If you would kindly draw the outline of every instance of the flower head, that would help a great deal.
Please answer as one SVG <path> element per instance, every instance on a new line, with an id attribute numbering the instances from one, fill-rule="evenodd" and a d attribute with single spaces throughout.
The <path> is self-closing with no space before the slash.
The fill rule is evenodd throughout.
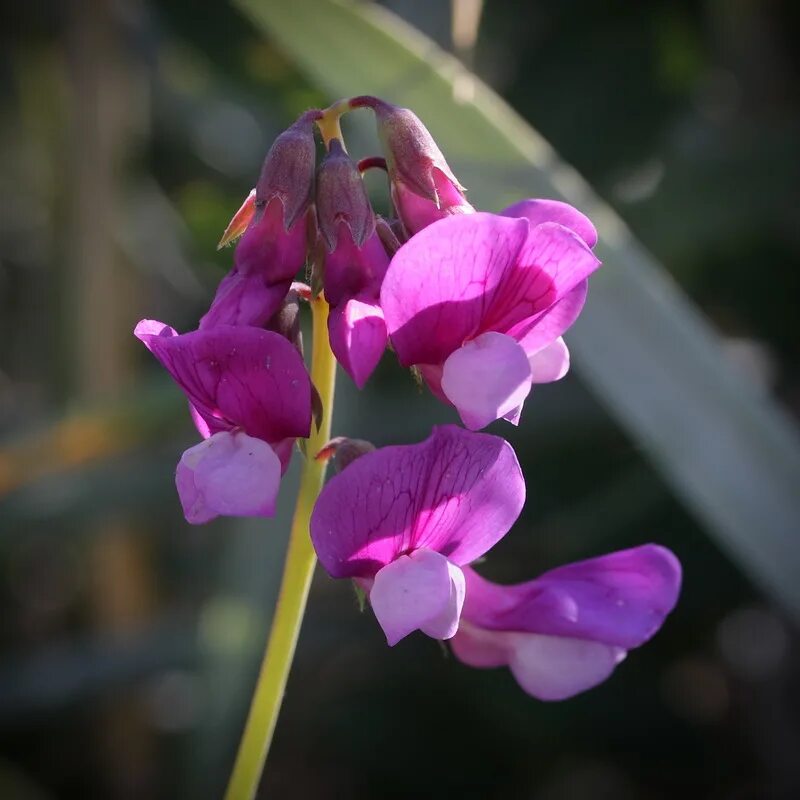
<path id="1" fill-rule="evenodd" d="M 530 582 L 503 587 L 480 577 L 472 568 L 465 568 L 466 596 L 460 627 L 450 643 L 457 658 L 473 667 L 508 666 L 524 691 L 542 700 L 561 700 L 586 690 L 605 680 L 630 650 L 643 644 L 656 633 L 677 602 L 681 579 L 681 566 L 670 550 L 650 544 L 557 568 Z"/>
<path id="2" fill-rule="evenodd" d="M 311 518 L 311 537 L 322 566 L 335 578 L 356 578 L 368 589 L 371 604 L 391 646 L 418 628 L 433 638 L 448 639 L 456 633 L 464 598 L 464 574 L 461 567 L 479 557 L 504 536 L 518 516 L 524 502 L 525 490 L 521 470 L 511 446 L 499 437 L 469 432 L 455 426 L 441 426 L 425 441 L 417 445 L 385 447 L 359 457 L 329 482 L 319 497 Z"/>
<path id="3" fill-rule="evenodd" d="M 519 217 L 481 213 L 449 217 L 426 228 L 403 245 L 393 257 L 381 289 L 381 301 L 391 341 L 402 365 L 418 366 L 434 394 L 456 407 L 465 425 L 476 430 L 501 417 L 516 424 L 532 384 L 559 380 L 569 368 L 569 354 L 561 336 L 577 317 L 586 298 L 587 278 L 600 264 L 591 251 L 597 237 L 589 220 L 571 206 L 553 201 L 528 201 L 508 209 Z"/>
<path id="4" fill-rule="evenodd" d="M 309 436 L 311 421 L 311 384 L 302 359 L 295 346 L 278 333 L 250 327 L 224 325 L 180 335 L 171 327 L 152 320 L 142 320 L 134 332 L 166 369 L 188 398 L 193 419 L 204 441 L 184 453 L 177 470 L 176 483 L 187 521 L 199 524 L 220 515 L 241 516 L 269 516 L 273 514 L 281 474 L 288 467 L 294 438 Z"/>

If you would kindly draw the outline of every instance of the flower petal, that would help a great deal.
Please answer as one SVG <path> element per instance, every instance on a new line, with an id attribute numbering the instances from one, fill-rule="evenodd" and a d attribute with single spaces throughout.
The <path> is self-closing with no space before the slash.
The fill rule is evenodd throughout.
<path id="1" fill-rule="evenodd" d="M 485 312 L 505 273 L 515 262 L 517 255 L 528 238 L 528 222 L 479 212 L 472 214 L 450 216 L 424 228 L 400 248 L 391 261 L 381 291 L 381 301 L 390 337 L 402 365 L 425 364 L 440 364 L 467 339 L 480 332 Z"/>
<path id="2" fill-rule="evenodd" d="M 541 700 L 549 701 L 562 700 L 592 688 L 607 679 L 616 667 L 626 656 L 626 651 L 622 648 L 591 641 L 527 633 L 514 633 L 482 629 L 462 620 L 458 632 L 450 641 L 453 652 L 460 661 L 475 668 L 489 668 L 507 665 L 523 690 Z"/>
<path id="3" fill-rule="evenodd" d="M 218 516 L 251 516 L 268 517 L 274 514 L 281 473 L 281 461 L 268 443 L 240 432 L 220 432 L 184 452 L 176 471 L 176 483 L 186 519 L 193 524 L 204 523 Z"/>
<path id="4" fill-rule="evenodd" d="M 465 570 L 468 591 L 463 617 L 474 625 L 493 630 L 525 632 L 596 641 L 628 649 L 642 645 L 659 629 L 677 601 L 681 580 L 680 564 L 672 553 L 665 548 L 651 544 L 556 568 L 531 581 L 511 586 L 499 586 L 479 576 L 471 569 Z"/>
<path id="5" fill-rule="evenodd" d="M 437 202 L 421 195 L 399 179 L 392 184 L 392 197 L 399 216 L 408 232 L 413 235 L 438 220 L 452 215 L 473 213 L 474 209 L 448 176 L 434 166 L 431 170 L 431 177 L 436 190 Z"/>
<path id="6" fill-rule="evenodd" d="M 307 218 L 303 215 L 286 231 L 284 227 L 283 203 L 276 197 L 268 203 L 261 217 L 246 230 L 235 250 L 233 270 L 221 281 L 208 313 L 201 319 L 199 328 L 204 329 L 219 325 L 246 325 L 261 326 L 277 311 L 295 275 L 305 260 L 307 245 Z"/>
<path id="7" fill-rule="evenodd" d="M 311 415 L 311 385 L 302 358 L 292 344 L 279 334 L 250 327 L 220 326 L 180 335 L 161 323 L 145 320 L 138 324 L 135 332 L 177 382 L 211 432 L 240 427 L 249 435 L 273 443 L 289 437 L 307 437 L 310 431 Z"/>
<path id="8" fill-rule="evenodd" d="M 527 239 L 517 255 L 513 267 L 507 270 L 502 282 L 492 297 L 482 322 L 482 329 L 507 332 L 519 323 L 546 310 L 563 298 L 600 266 L 600 262 L 581 238 L 569 229 L 557 223 L 547 222 L 530 229 Z"/>
<path id="9" fill-rule="evenodd" d="M 547 222 L 556 222 L 575 232 L 592 249 L 597 243 L 597 233 L 593 224 L 585 215 L 569 204 L 560 201 L 547 199 L 526 199 L 513 204 L 502 211 L 501 215 L 509 217 L 524 217 L 534 226 Z"/>
<path id="10" fill-rule="evenodd" d="M 389 262 L 389 258 L 377 232 L 373 231 L 360 248 L 354 241 L 352 233 L 346 222 L 342 221 L 338 227 L 338 236 L 336 248 L 330 253 L 326 253 L 324 259 L 324 285 L 325 297 L 331 306 L 337 306 L 351 297 L 364 293 L 373 294 L 376 300 Z"/>
<path id="11" fill-rule="evenodd" d="M 625 649 L 591 641 L 533 634 L 512 634 L 509 638 L 509 668 L 524 691 L 541 700 L 550 701 L 562 700 L 592 688 L 606 680 L 626 655 Z"/>
<path id="12" fill-rule="evenodd" d="M 269 285 L 261 274 L 243 274 L 234 268 L 221 280 L 211 306 L 206 314 L 200 319 L 199 328 L 205 329 L 225 324 L 229 325 L 261 327 L 277 312 L 290 288 L 292 277 Z"/>
<path id="13" fill-rule="evenodd" d="M 510 337 L 500 333 L 490 332 L 480 335 L 453 352 L 444 363 L 441 384 L 444 393 L 457 409 L 465 426 L 473 430 L 482 428 L 519 407 L 530 392 L 531 384 L 531 368 L 524 350 Z"/>
<path id="14" fill-rule="evenodd" d="M 377 618 L 386 635 L 388 644 L 392 646 L 414 630 L 420 629 L 432 638 L 443 639 L 451 638 L 457 630 L 464 599 L 464 576 L 462 570 L 437 552 L 421 548 L 410 555 L 404 555 L 380 569 L 376 574 L 370 593 L 370 602 Z"/>
<path id="15" fill-rule="evenodd" d="M 565 333 L 577 319 L 585 303 L 588 287 L 588 281 L 584 280 L 557 302 L 544 311 L 523 320 L 515 325 L 507 332 L 509 336 L 517 340 L 529 356 L 547 346 Z"/>
<path id="16" fill-rule="evenodd" d="M 498 437 L 466 431 L 456 426 L 438 426 L 423 444 L 385 447 L 362 456 L 329 481 L 321 493 L 311 517 L 310 534 L 321 564 L 333 577 L 372 577 L 379 569 L 399 557 L 422 547 L 437 551 L 459 566 L 481 556 L 507 532 L 521 511 L 525 494 L 524 480 L 512 447 Z"/>
<path id="17" fill-rule="evenodd" d="M 559 380 L 565 376 L 569 369 L 570 363 L 569 351 L 563 339 L 560 337 L 549 345 L 534 353 L 528 355 L 532 383 L 546 383 Z"/>
<path id="18" fill-rule="evenodd" d="M 328 320 L 328 326 L 330 345 L 338 361 L 355 382 L 359 389 L 363 387 L 379 362 L 386 347 L 387 339 L 386 326 L 380 306 L 366 298 L 357 297 L 348 300 L 343 304 L 331 309 Z"/>

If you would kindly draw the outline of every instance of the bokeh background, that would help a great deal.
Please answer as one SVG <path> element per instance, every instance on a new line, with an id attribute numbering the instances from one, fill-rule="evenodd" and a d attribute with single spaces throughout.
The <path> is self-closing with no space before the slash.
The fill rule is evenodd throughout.
<path id="1" fill-rule="evenodd" d="M 313 43 L 299 55 L 251 10 L 260 5 L 312 24 L 311 0 L 196 3 L 185 0 L 35 0 L 2 4 L 0 116 L 0 798 L 219 798 L 234 756 L 274 603 L 296 482 L 296 462 L 275 520 L 186 525 L 172 484 L 176 458 L 195 438 L 182 397 L 130 333 L 140 317 L 168 320 L 181 331 L 195 326 L 232 256 L 214 249 L 225 224 L 253 184 L 269 142 L 303 110 L 336 100 L 304 64 L 315 58 Z M 497 428 L 516 446 L 530 493 L 524 516 L 483 567 L 496 580 L 520 581 L 558 564 L 653 540 L 673 548 L 686 567 L 682 601 L 655 641 L 630 656 L 607 684 L 563 704 L 542 704 L 523 695 L 506 670 L 470 671 L 421 635 L 388 649 L 369 611 L 360 615 L 352 589 L 318 572 L 262 792 L 268 798 L 457 798 L 790 800 L 800 796 L 800 663 L 795 602 L 786 593 L 786 569 L 797 564 L 799 525 L 781 528 L 766 514 L 750 535 L 769 554 L 782 530 L 784 557 L 756 571 L 695 503 L 687 503 L 649 445 L 632 436 L 619 409 L 599 400 L 578 366 L 563 382 L 538 389 L 519 429 Z M 788 433 L 781 456 L 756 439 L 750 444 L 798 490 L 795 425 L 800 409 L 798 306 L 800 283 L 800 114 L 797 4 L 789 0 L 720 0 L 637 3 L 518 0 L 393 0 L 384 6 L 431 39 L 422 48 L 435 67 L 439 47 L 451 52 L 510 103 L 625 221 L 721 336 L 719 355 L 738 375 L 727 391 L 751 393 Z M 385 444 L 420 440 L 434 423 L 454 418 L 387 357 L 362 395 L 341 375 L 334 430 Z M 477 159 L 466 184 L 521 183 Z M 358 156 L 376 148 L 371 127 L 347 124 Z M 396 91 L 425 90 L 422 72 L 397 74 Z M 334 39 L 334 61 L 353 62 L 355 49 Z M 376 208 L 386 210 L 385 185 L 371 175 Z M 763 498 L 729 497 L 731 507 Z M 378 62 L 355 64 L 366 77 Z"/>

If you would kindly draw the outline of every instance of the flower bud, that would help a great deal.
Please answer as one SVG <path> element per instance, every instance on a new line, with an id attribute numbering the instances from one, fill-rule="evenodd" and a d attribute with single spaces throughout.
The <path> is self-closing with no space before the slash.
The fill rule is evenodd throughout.
<path id="1" fill-rule="evenodd" d="M 376 449 L 374 445 L 368 441 L 359 439 L 351 439 L 347 437 L 336 437 L 328 442 L 314 457 L 318 460 L 327 461 L 332 458 L 334 459 L 334 468 L 338 474 L 358 458 Z"/>
<path id="2" fill-rule="evenodd" d="M 388 170 L 392 184 L 392 195 L 397 211 L 407 230 L 412 234 L 441 218 L 454 214 L 471 213 L 475 209 L 465 200 L 464 189 L 456 178 L 428 130 L 413 112 L 371 97 L 361 97 L 351 101 L 351 107 L 368 106 L 375 112 L 379 136 L 385 149 Z"/>
<path id="3" fill-rule="evenodd" d="M 275 140 L 264 161 L 255 192 L 256 220 L 260 217 L 272 199 L 279 198 L 283 207 L 283 222 L 285 230 L 289 230 L 297 219 L 306 213 L 312 201 L 316 156 L 316 147 L 314 139 L 314 123 L 320 116 L 320 111 L 312 110 L 305 113 Z"/>
<path id="4" fill-rule="evenodd" d="M 338 243 L 341 223 L 345 223 L 356 246 L 360 248 L 374 230 L 375 220 L 367 192 L 356 163 L 350 159 L 339 140 L 333 139 L 330 144 L 330 149 L 320 165 L 317 177 L 316 203 L 318 227 L 328 251 L 333 253 Z"/>
<path id="5" fill-rule="evenodd" d="M 351 160 L 338 139 L 331 139 L 328 153 L 318 170 L 316 203 L 317 221 L 321 242 L 318 267 L 322 268 L 322 285 L 331 310 L 328 320 L 330 344 L 335 357 L 360 389 L 377 366 L 385 348 L 388 337 L 379 303 L 380 286 L 390 261 L 376 229 L 375 217 L 357 165 Z M 315 275 L 314 285 L 319 284 L 319 275 Z"/>
<path id="6" fill-rule="evenodd" d="M 300 298 L 296 291 L 291 288 L 284 298 L 279 308 L 265 326 L 266 330 L 271 330 L 286 338 L 303 354 L 302 332 L 300 326 L 300 318 L 299 314 L 300 304 Z"/>

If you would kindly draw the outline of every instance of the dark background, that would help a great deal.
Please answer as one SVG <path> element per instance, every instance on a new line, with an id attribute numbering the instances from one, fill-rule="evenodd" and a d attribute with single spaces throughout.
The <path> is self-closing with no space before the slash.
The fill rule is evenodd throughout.
<path id="1" fill-rule="evenodd" d="M 252 185 L 270 141 L 306 107 L 328 103 L 281 52 L 230 5 L 182 0 L 2 3 L 0 75 L 0 609 L 0 798 L 208 798 L 220 796 L 231 765 L 271 614 L 296 482 L 296 462 L 273 522 L 223 520 L 195 529 L 183 521 L 173 483 L 174 463 L 195 437 L 182 398 L 130 334 L 142 316 L 167 320 L 181 331 L 194 327 L 232 255 L 214 250 L 222 229 Z M 795 623 L 756 591 L 673 496 L 644 457 L 573 374 L 536 392 L 520 428 L 497 427 L 516 447 L 528 482 L 528 504 L 513 532 L 493 552 L 483 571 L 498 580 L 522 580 L 563 562 L 653 540 L 671 547 L 685 565 L 685 584 L 679 606 L 653 642 L 632 654 L 607 684 L 568 702 L 547 705 L 525 697 L 505 670 L 470 671 L 424 636 L 412 636 L 390 651 L 370 613 L 359 614 L 352 590 L 318 572 L 263 789 L 265 796 L 283 798 L 458 798 L 788 800 L 800 796 L 800 663 Z M 724 339 L 726 355 L 796 418 L 800 409 L 797 312 L 800 239 L 798 6 L 790 0 L 626 3 L 498 1 L 486 3 L 476 44 L 457 51 L 588 179 L 703 310 Z M 361 396 L 341 375 L 334 430 L 380 443 L 420 441 L 434 422 L 454 419 L 387 357 Z M 448 3 L 396 0 L 387 5 L 449 49 L 453 46 Z"/>

